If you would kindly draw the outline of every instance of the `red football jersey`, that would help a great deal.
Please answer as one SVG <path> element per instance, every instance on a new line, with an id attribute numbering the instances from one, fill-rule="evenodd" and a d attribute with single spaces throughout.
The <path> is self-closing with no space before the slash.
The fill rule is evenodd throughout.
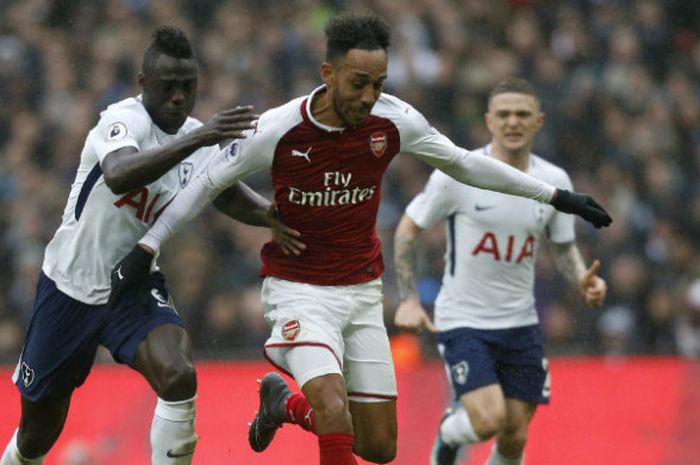
<path id="1" fill-rule="evenodd" d="M 221 155 L 211 162 L 202 176 L 191 183 L 164 213 L 141 242 L 156 249 L 175 231 L 198 214 L 211 199 L 239 180 L 264 169 L 270 169 L 277 204 L 284 222 L 301 233 L 301 239 L 307 247 L 300 256 L 285 255 L 276 243 L 270 242 L 263 247 L 261 275 L 319 285 L 346 285 L 367 282 L 380 276 L 384 268 L 381 253 L 381 245 L 375 231 L 383 175 L 394 156 L 400 152 L 413 155 L 465 183 L 546 201 L 551 198 L 553 187 L 525 175 L 503 163 L 473 155 L 456 145 L 429 125 L 423 116 L 410 105 L 391 95 L 381 94 L 365 123 L 359 128 L 332 128 L 315 120 L 310 110 L 314 95 L 326 91 L 323 85 L 306 97 L 301 97 L 262 114 L 256 129 L 223 150 Z"/>

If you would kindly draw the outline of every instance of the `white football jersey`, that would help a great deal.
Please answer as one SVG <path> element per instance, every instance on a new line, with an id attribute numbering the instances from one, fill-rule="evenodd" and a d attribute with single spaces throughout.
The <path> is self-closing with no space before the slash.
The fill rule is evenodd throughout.
<path id="1" fill-rule="evenodd" d="M 200 126 L 202 122 L 189 117 L 176 134 L 166 134 L 154 124 L 138 95 L 113 104 L 101 113 L 98 123 L 89 133 L 82 151 L 75 181 L 72 185 L 60 226 L 46 248 L 43 266 L 44 273 L 55 282 L 59 290 L 75 299 L 88 304 L 101 304 L 107 301 L 110 290 L 110 272 L 114 265 L 132 249 L 139 239 L 165 208 L 219 149 L 215 147 L 205 147 L 198 150 L 174 167 L 159 179 L 148 185 L 117 196 L 105 184 L 100 165 L 107 154 L 126 146 L 132 146 L 141 152 L 163 146 Z"/>
<path id="2" fill-rule="evenodd" d="M 543 233 L 556 244 L 575 240 L 574 216 L 557 211 L 552 206 L 529 199 L 476 188 L 462 184 L 436 170 L 431 176 L 425 188 L 407 207 L 406 213 L 420 228 L 428 228 L 440 220 L 446 219 L 447 246 L 445 256 L 445 267 L 441 289 L 435 303 L 435 323 L 441 331 L 462 327 L 485 329 L 500 329 L 536 324 L 538 320 L 534 304 L 534 259 Z M 527 174 L 560 188 L 572 190 L 571 182 L 566 171 L 531 153 Z M 473 152 L 484 156 L 490 156 L 490 145 Z"/>

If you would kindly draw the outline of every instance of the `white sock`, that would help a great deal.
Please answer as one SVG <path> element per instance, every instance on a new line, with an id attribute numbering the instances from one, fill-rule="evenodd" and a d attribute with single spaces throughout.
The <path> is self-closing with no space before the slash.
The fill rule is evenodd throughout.
<path id="1" fill-rule="evenodd" d="M 465 408 L 461 407 L 456 410 L 443 421 L 440 428 L 440 434 L 443 441 L 447 444 L 454 447 L 466 444 L 481 442 L 482 440 L 475 432 Z"/>
<path id="2" fill-rule="evenodd" d="M 152 453 L 151 465 L 191 465 L 194 449 L 199 438 L 194 429 L 195 407 L 196 396 L 188 400 L 169 402 L 158 398 L 155 410 L 150 434 Z"/>
<path id="3" fill-rule="evenodd" d="M 517 459 L 510 459 L 503 456 L 498 452 L 497 446 L 494 442 L 491 453 L 485 465 L 523 465 L 523 458 L 521 457 Z"/>
<path id="4" fill-rule="evenodd" d="M 14 434 L 8 444 L 0 460 L 0 465 L 42 465 L 46 456 L 45 455 L 34 459 L 28 459 L 22 456 L 17 447 L 17 438 L 18 430 L 15 430 Z"/>

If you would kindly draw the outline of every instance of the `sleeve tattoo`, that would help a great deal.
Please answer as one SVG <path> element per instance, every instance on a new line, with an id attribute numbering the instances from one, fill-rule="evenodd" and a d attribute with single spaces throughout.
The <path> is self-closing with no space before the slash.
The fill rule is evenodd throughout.
<path id="1" fill-rule="evenodd" d="M 567 281 L 578 288 L 580 280 L 586 272 L 586 267 L 580 251 L 574 241 L 560 244 L 554 243 L 550 243 L 550 248 L 557 268 L 563 275 Z"/>
<path id="2" fill-rule="evenodd" d="M 415 273 L 416 238 L 404 235 L 400 235 L 395 238 L 394 248 L 395 246 L 395 270 L 400 301 L 403 301 L 413 297 L 418 298 Z"/>

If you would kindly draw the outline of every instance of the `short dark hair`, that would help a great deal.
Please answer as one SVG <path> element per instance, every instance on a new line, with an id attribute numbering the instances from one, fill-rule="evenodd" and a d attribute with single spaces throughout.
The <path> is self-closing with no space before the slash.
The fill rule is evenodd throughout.
<path id="1" fill-rule="evenodd" d="M 505 93 L 518 93 L 532 96 L 539 101 L 536 93 L 531 83 L 525 79 L 512 77 L 511 78 L 507 78 L 499 82 L 491 91 L 488 98 L 488 103 L 490 104 L 493 98 L 497 95 Z"/>
<path id="2" fill-rule="evenodd" d="M 326 61 L 331 61 L 346 54 L 350 49 L 375 50 L 381 49 L 386 50 L 390 44 L 391 29 L 388 23 L 378 16 L 370 12 L 360 13 L 347 12 L 334 17 L 325 27 L 327 42 Z"/>
<path id="3" fill-rule="evenodd" d="M 175 58 L 181 58 L 186 59 L 195 57 L 194 52 L 190 42 L 186 35 L 181 29 L 171 26 L 162 26 L 155 30 L 152 35 L 152 40 L 144 54 L 143 65 L 144 69 L 160 55 L 163 54 Z"/>

